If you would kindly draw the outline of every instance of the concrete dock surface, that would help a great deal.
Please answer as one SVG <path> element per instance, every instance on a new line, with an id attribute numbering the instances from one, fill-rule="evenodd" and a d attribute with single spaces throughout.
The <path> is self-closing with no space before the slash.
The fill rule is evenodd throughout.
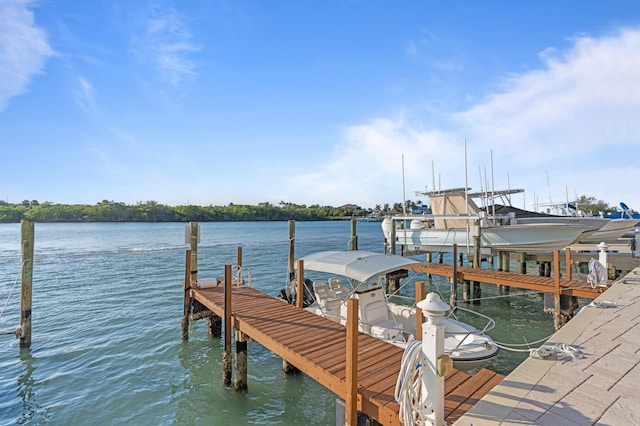
<path id="1" fill-rule="evenodd" d="M 632 271 L 612 284 L 602 295 L 583 308 L 562 328 L 547 341 L 547 346 L 565 344 L 577 349 L 573 354 L 549 351 L 544 352 L 540 358 L 529 357 L 453 425 L 481 426 L 490 425 L 547 425 L 551 426 L 600 425 L 640 425 L 640 267 L 636 267 Z"/>

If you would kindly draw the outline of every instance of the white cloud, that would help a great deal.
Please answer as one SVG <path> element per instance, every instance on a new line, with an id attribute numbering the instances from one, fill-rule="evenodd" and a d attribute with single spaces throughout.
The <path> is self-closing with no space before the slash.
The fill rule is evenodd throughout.
<path id="1" fill-rule="evenodd" d="M 549 50 L 542 53 L 543 67 L 539 70 L 511 77 L 506 83 L 505 90 L 457 116 L 473 144 L 484 149 L 493 148 L 502 170 L 510 167 L 512 176 L 538 195 L 544 194 L 543 198 L 564 199 L 566 186 L 571 198 L 575 193 L 591 195 L 615 205 L 627 196 L 640 206 L 640 201 L 633 183 L 638 177 L 628 170 L 637 168 L 637 152 L 640 142 L 640 28 L 622 30 L 616 34 L 599 38 L 583 36 L 574 38 L 574 47 L 564 52 Z M 546 170 L 551 177 L 548 185 L 545 176 Z M 530 205 L 534 198 L 530 195 Z"/>
<path id="2" fill-rule="evenodd" d="M 491 154 L 494 158 L 496 189 L 506 189 L 508 171 L 511 188 L 521 187 L 527 190 L 527 207 L 531 207 L 534 194 L 548 201 L 550 189 L 554 200 L 564 199 L 566 187 L 571 196 L 585 194 L 615 204 L 623 200 L 633 208 L 640 209 L 640 196 L 636 195 L 639 174 L 640 119 L 640 29 L 636 28 L 599 38 L 582 36 L 574 38 L 573 47 L 563 52 L 548 50 L 541 53 L 542 65 L 540 69 L 512 76 L 504 81 L 504 89 L 466 111 L 460 112 L 449 118 L 458 125 L 455 133 L 436 128 L 424 130 L 418 121 L 404 118 L 381 118 L 347 128 L 341 141 L 327 161 L 318 163 L 311 172 L 290 179 L 310 200 L 336 200 L 361 203 L 366 206 L 401 200 L 401 155 L 405 154 L 406 198 L 416 200 L 413 191 L 433 186 L 431 166 L 435 162 L 435 185 L 445 187 L 464 186 L 464 139 L 469 140 L 469 185 L 479 191 L 481 168 L 490 176 Z M 440 129 L 451 129 L 451 121 L 440 125 Z M 546 171 L 551 178 L 547 186 Z"/>
<path id="3" fill-rule="evenodd" d="M 10 99 L 25 92 L 33 76 L 41 71 L 47 59 L 54 54 L 48 43 L 46 33 L 34 24 L 33 14 L 28 8 L 29 2 L 18 0 L 3 0 L 0 4 L 0 112 L 6 107 Z"/>
<path id="4" fill-rule="evenodd" d="M 77 84 L 74 93 L 74 97 L 76 102 L 84 112 L 94 117 L 96 112 L 95 97 L 95 89 L 86 78 L 80 76 L 77 80 Z"/>
<path id="5" fill-rule="evenodd" d="M 459 115 L 460 122 L 466 125 L 475 140 L 493 144 L 508 149 L 510 157 L 522 158 L 521 154 L 528 153 L 525 161 L 543 165 L 552 149 L 555 157 L 572 158 L 577 150 L 584 153 L 596 151 L 605 143 L 610 146 L 629 147 L 637 143 L 637 136 L 640 132 L 640 71 L 640 29 L 622 31 L 619 35 L 601 38 L 581 37 L 576 39 L 574 48 L 564 53 L 546 51 L 541 56 L 544 61 L 544 69 L 512 77 L 503 93 L 494 95 L 482 103 Z M 533 153 L 528 151 L 533 145 L 537 148 Z"/>
<path id="6" fill-rule="evenodd" d="M 167 81 L 174 86 L 186 79 L 195 76 L 195 63 L 189 58 L 189 54 L 200 50 L 199 46 L 192 42 L 192 36 L 191 31 L 179 15 L 172 7 L 165 10 L 156 7 L 151 10 L 149 15 L 144 17 L 142 28 L 134 35 L 132 44 L 137 55 L 142 61 L 153 64 L 158 70 L 163 80 Z"/>
<path id="7" fill-rule="evenodd" d="M 452 136 L 437 130 L 422 129 L 418 123 L 408 121 L 405 115 L 401 114 L 394 118 L 381 118 L 362 125 L 356 125 L 345 128 L 343 134 L 343 144 L 336 147 L 332 153 L 330 161 L 313 168 L 311 172 L 293 177 L 290 181 L 291 187 L 302 188 L 302 195 L 321 204 L 331 204 L 358 203 L 365 207 L 371 207 L 377 204 L 400 201 L 402 197 L 402 164 L 404 155 L 405 175 L 407 180 L 419 185 L 420 190 L 427 182 L 431 183 L 431 160 L 447 158 L 454 151 L 460 151 L 463 141 L 457 141 Z M 407 199 L 415 199 L 411 189 L 407 194 Z M 382 199 L 379 194 L 386 194 Z"/>

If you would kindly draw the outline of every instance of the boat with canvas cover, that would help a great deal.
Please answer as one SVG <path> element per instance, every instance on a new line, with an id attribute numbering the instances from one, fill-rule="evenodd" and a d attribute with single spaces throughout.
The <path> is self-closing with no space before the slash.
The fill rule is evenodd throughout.
<path id="1" fill-rule="evenodd" d="M 412 250 L 439 252 L 451 252 L 454 245 L 458 245 L 459 249 L 468 252 L 473 252 L 473 237 L 479 235 L 481 248 L 490 251 L 536 252 L 544 251 L 561 250 L 575 242 L 585 232 L 589 231 L 588 227 L 578 224 L 554 223 L 520 224 L 510 224 L 514 215 L 491 216 L 480 209 L 462 188 L 434 193 L 429 193 L 433 214 L 417 216 L 397 216 L 385 219 L 382 224 L 383 232 L 387 241 L 391 241 L 392 219 L 396 219 L 396 224 L 410 221 L 410 227 L 399 227 L 395 230 L 396 242 Z"/>
<path id="2" fill-rule="evenodd" d="M 351 297 L 358 299 L 359 331 L 401 347 L 406 347 L 410 341 L 415 340 L 416 326 L 416 304 L 402 303 L 402 298 L 397 290 L 390 298 L 386 291 L 390 280 L 408 277 L 411 270 L 422 263 L 406 257 L 356 250 L 354 251 L 325 251 L 311 254 L 302 258 L 304 270 L 304 309 L 342 324 L 346 324 L 347 311 L 346 300 Z M 498 354 L 499 349 L 491 337 L 486 333 L 495 326 L 493 320 L 479 313 L 458 307 L 453 310 L 440 321 L 445 325 L 445 350 L 453 360 L 455 368 L 465 371 L 473 369 Z M 457 311 L 467 311 L 478 316 L 486 325 L 481 329 L 455 319 Z M 294 280 L 280 292 L 280 296 L 291 303 L 295 303 L 296 281 Z M 308 278 L 317 274 L 313 281 Z"/>

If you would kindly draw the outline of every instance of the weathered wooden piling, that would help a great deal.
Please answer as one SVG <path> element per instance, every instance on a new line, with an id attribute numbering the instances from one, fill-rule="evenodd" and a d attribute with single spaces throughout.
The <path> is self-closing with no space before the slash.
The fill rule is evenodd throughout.
<path id="1" fill-rule="evenodd" d="M 231 325 L 232 301 L 231 292 L 232 294 L 231 284 L 232 266 L 228 264 L 225 265 L 224 288 L 224 349 L 222 362 L 223 384 L 228 387 L 231 385 L 232 373 L 231 335 Z"/>
<path id="2" fill-rule="evenodd" d="M 20 324 L 16 330 L 16 337 L 20 339 L 20 348 L 30 348 L 32 335 L 32 288 L 33 266 L 34 240 L 34 222 L 31 220 L 23 219 L 21 222 L 21 251 L 22 261 L 21 284 L 21 309 Z"/>
<path id="3" fill-rule="evenodd" d="M 292 282 L 296 277 L 294 268 L 295 260 L 294 258 L 295 254 L 295 220 L 289 220 L 288 225 L 289 239 L 288 237 L 289 245 L 288 270 L 288 278 L 289 276 L 288 284 Z M 298 279 L 296 283 L 296 307 L 303 308 L 304 284 L 304 270 L 303 261 L 298 261 Z M 300 371 L 296 367 L 283 358 L 282 361 L 282 371 L 286 374 L 296 374 Z"/>
<path id="4" fill-rule="evenodd" d="M 390 232 L 390 242 L 389 240 L 390 252 L 393 255 L 397 254 L 396 253 L 396 220 L 392 218 L 392 224 Z"/>
<path id="5" fill-rule="evenodd" d="M 463 299 L 466 303 L 470 303 L 471 295 L 471 284 L 469 280 L 464 280 L 463 283 Z"/>
<path id="6" fill-rule="evenodd" d="M 288 264 L 288 283 L 294 280 L 295 274 L 294 268 L 295 250 L 295 220 L 288 220 L 288 243 L 289 247 Z"/>
<path id="7" fill-rule="evenodd" d="M 184 297 L 184 310 L 181 325 L 181 333 L 183 341 L 189 339 L 189 327 L 192 304 L 191 294 L 190 290 L 193 283 L 197 281 L 197 254 L 199 239 L 199 223 L 192 221 L 187 224 L 185 228 L 185 243 L 189 244 L 190 248 L 187 252 L 187 256 L 185 268 Z"/>
<path id="8" fill-rule="evenodd" d="M 238 391 L 247 389 L 247 343 L 248 339 L 246 335 L 238 330 L 236 330 L 235 333 L 236 350 L 235 357 L 235 367 L 234 386 L 234 390 Z"/>
<path id="9" fill-rule="evenodd" d="M 473 268 L 479 269 L 481 266 L 481 240 L 479 235 L 474 237 L 474 249 Z M 480 304 L 481 298 L 481 286 L 479 281 L 473 281 L 473 304 Z"/>
<path id="10" fill-rule="evenodd" d="M 187 250 L 186 253 L 185 268 L 184 291 L 184 307 L 183 316 L 181 324 L 181 334 L 183 340 L 188 340 L 189 336 L 189 320 L 190 308 L 192 303 L 191 288 L 191 265 L 192 255 L 191 250 Z"/>
<path id="11" fill-rule="evenodd" d="M 577 297 L 561 293 L 560 288 L 561 269 L 559 252 L 554 250 L 553 258 L 554 293 L 544 293 L 544 311 L 553 314 L 554 320 L 554 326 L 555 330 L 559 330 L 563 326 L 574 316 L 575 311 L 578 307 L 578 299 Z M 571 279 L 571 263 L 570 252 L 567 248 L 565 252 L 565 279 Z M 546 274 L 548 266 L 551 270 L 550 262 L 545 262 L 544 271 Z"/>
<path id="12" fill-rule="evenodd" d="M 498 254 L 498 270 L 504 272 L 510 272 L 510 252 L 500 251 Z M 499 293 L 509 294 L 509 286 L 498 285 L 498 289 Z"/>
<path id="13" fill-rule="evenodd" d="M 351 236 L 350 241 L 348 245 L 349 250 L 358 250 L 358 244 L 357 225 L 357 221 L 354 217 L 351 220 Z"/>
<path id="14" fill-rule="evenodd" d="M 197 258 L 198 260 L 198 247 L 200 231 L 198 222 L 193 221 L 189 223 L 189 241 L 191 254 L 190 271 L 190 279 L 191 283 L 197 281 L 198 265 Z"/>

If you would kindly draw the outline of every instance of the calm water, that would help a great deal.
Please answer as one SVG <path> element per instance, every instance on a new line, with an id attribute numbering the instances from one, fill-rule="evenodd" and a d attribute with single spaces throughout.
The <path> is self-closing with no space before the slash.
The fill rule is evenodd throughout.
<path id="1" fill-rule="evenodd" d="M 283 424 L 327 425 L 335 423 L 335 396 L 304 375 L 286 376 L 281 373 L 281 360 L 256 343 L 249 344 L 248 393 L 233 392 L 222 385 L 221 365 L 223 341 L 207 337 L 205 320 L 191 325 L 189 342 L 180 338 L 185 250 L 184 224 L 35 224 L 32 339 L 31 349 L 21 349 L 13 334 L 20 317 L 20 224 L 0 224 L 0 309 L 5 303 L 14 284 L 18 282 L 0 321 L 0 424 L 153 424 L 204 425 Z M 286 222 L 268 223 L 202 223 L 198 270 L 200 277 L 223 276 L 225 264 L 235 264 L 237 245 L 243 248 L 243 265 L 252 271 L 253 287 L 275 296 L 287 277 L 288 227 Z M 511 290 L 511 297 L 486 300 L 477 309 L 494 318 L 498 324 L 492 335 L 498 342 L 517 343 L 536 340 L 553 333 L 552 317 L 542 312 L 541 297 Z M 318 250 L 346 249 L 350 233 L 350 222 L 297 222 L 296 227 L 296 258 Z M 359 249 L 382 252 L 380 223 L 358 223 Z M 526 355 L 503 351 L 499 357 L 484 366 L 504 374 L 512 370 Z M 441 281 L 429 284 L 426 291 L 441 290 L 448 301 L 448 285 Z M 495 296 L 494 286 L 483 287 L 483 297 Z"/>

